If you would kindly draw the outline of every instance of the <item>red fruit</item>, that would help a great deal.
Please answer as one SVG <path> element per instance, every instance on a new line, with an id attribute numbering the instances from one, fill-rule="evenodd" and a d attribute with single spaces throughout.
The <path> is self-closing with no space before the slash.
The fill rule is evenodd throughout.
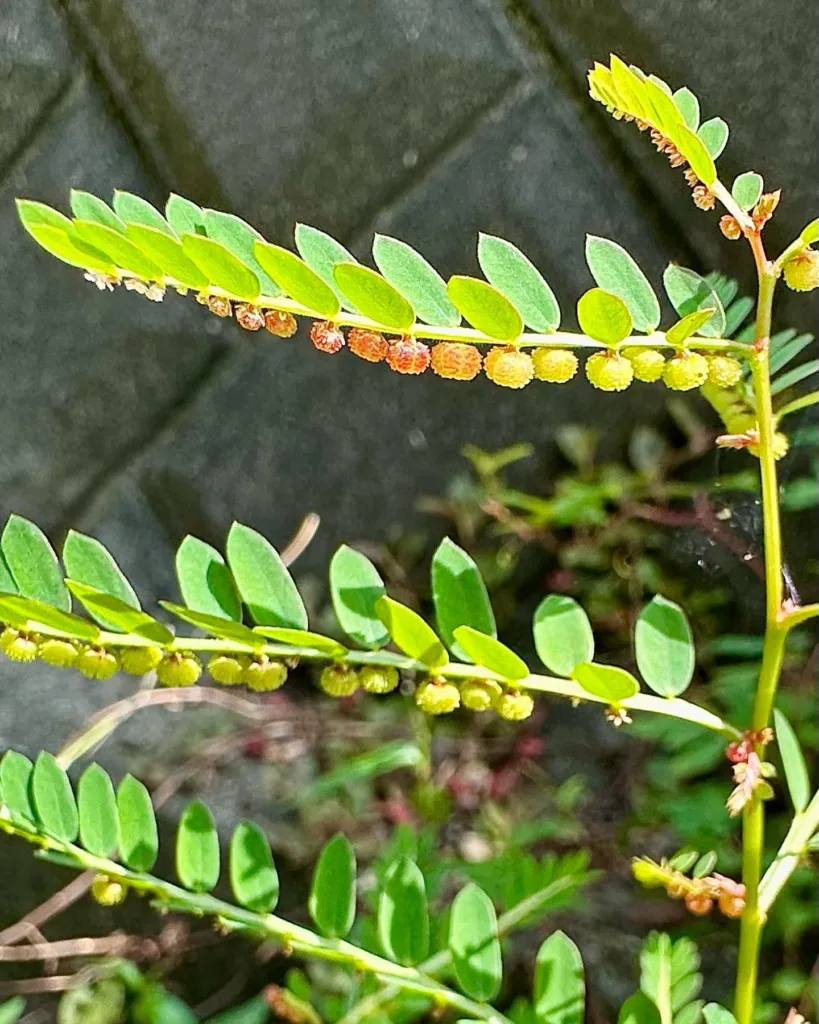
<path id="1" fill-rule="evenodd" d="M 259 308 L 249 304 L 237 304 L 235 308 L 235 316 L 240 326 L 247 330 L 256 331 L 265 326 L 265 318 L 263 313 Z"/>
<path id="2" fill-rule="evenodd" d="M 310 331 L 311 341 L 318 350 L 331 354 L 338 352 L 345 344 L 344 333 L 337 327 L 329 322 L 315 321 L 312 325 Z"/>
<path id="3" fill-rule="evenodd" d="M 384 360 L 388 350 L 388 343 L 381 333 L 366 329 L 354 328 L 349 332 L 347 340 L 349 348 L 353 353 L 361 358 L 374 363 Z"/>
<path id="4" fill-rule="evenodd" d="M 296 333 L 298 325 L 294 316 L 289 313 L 277 310 L 269 309 L 264 312 L 264 324 L 267 330 L 276 337 L 287 338 L 291 337 Z"/>
<path id="5" fill-rule="evenodd" d="M 396 372 L 407 374 L 419 374 L 425 371 L 430 363 L 430 350 L 428 346 L 417 340 L 407 336 L 390 344 L 386 357 L 389 366 Z"/>
<path id="6" fill-rule="evenodd" d="M 452 342 L 440 342 L 433 347 L 431 355 L 431 365 L 435 373 L 444 378 L 463 380 L 470 380 L 477 376 L 481 369 L 482 363 L 481 355 L 477 348 L 469 344 Z"/>

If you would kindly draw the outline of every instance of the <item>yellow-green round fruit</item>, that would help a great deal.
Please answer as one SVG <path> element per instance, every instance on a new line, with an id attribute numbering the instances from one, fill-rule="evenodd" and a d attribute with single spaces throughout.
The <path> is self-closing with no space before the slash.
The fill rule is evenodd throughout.
<path id="1" fill-rule="evenodd" d="M 359 684 L 358 673 L 352 668 L 343 664 L 335 664 L 326 667 L 322 670 L 319 681 L 321 689 L 330 696 L 340 698 L 349 696 L 357 691 Z"/>
<path id="2" fill-rule="evenodd" d="M 143 676 L 156 669 L 163 657 L 163 652 L 161 648 L 150 646 L 138 646 L 140 647 L 126 648 L 122 649 L 120 653 L 121 668 L 127 673 L 138 676 Z"/>
<path id="3" fill-rule="evenodd" d="M 590 383 L 598 389 L 611 392 L 625 390 L 633 380 L 634 372 L 631 362 L 623 356 L 613 352 L 601 352 L 594 354 L 587 359 L 585 367 L 586 375 Z"/>
<path id="4" fill-rule="evenodd" d="M 41 660 L 56 667 L 72 667 L 76 661 L 78 654 L 77 647 L 70 641 L 53 638 L 41 641 L 38 648 L 38 654 Z"/>
<path id="5" fill-rule="evenodd" d="M 36 639 L 32 636 L 17 630 L 12 627 L 6 627 L 0 635 L 0 648 L 10 660 L 21 662 L 31 662 L 37 657 L 38 647 Z"/>
<path id="6" fill-rule="evenodd" d="M 720 355 L 715 355 L 707 358 L 708 366 L 708 380 L 717 386 L 723 388 L 731 388 L 739 381 L 742 375 L 742 365 L 736 358 Z"/>
<path id="7" fill-rule="evenodd" d="M 102 906 L 110 907 L 121 904 L 127 896 L 127 888 L 121 882 L 103 874 L 97 874 L 93 880 L 90 891 L 93 899 Z"/>
<path id="8" fill-rule="evenodd" d="M 520 390 L 532 380 L 534 373 L 532 357 L 526 352 L 511 347 L 502 347 L 498 346 L 490 349 L 484 359 L 484 367 L 487 377 L 498 385 Z"/>
<path id="9" fill-rule="evenodd" d="M 667 387 L 673 390 L 686 391 L 699 387 L 707 381 L 709 374 L 708 362 L 705 357 L 698 353 L 686 351 L 680 351 L 672 359 L 667 362 L 663 372 L 663 379 Z"/>
<path id="10" fill-rule="evenodd" d="M 430 715 L 440 715 L 452 712 L 460 705 L 460 693 L 456 685 L 443 679 L 431 679 L 423 682 L 418 687 L 415 694 L 416 705 Z"/>
<path id="11" fill-rule="evenodd" d="M 241 659 L 226 655 L 214 655 L 209 658 L 207 666 L 208 672 L 212 679 L 216 682 L 223 685 L 236 685 L 242 682 L 243 673 L 248 663 L 247 659 Z"/>
<path id="12" fill-rule="evenodd" d="M 391 666 L 384 666 L 366 665 L 358 670 L 358 680 L 361 687 L 367 692 L 375 694 L 387 694 L 396 689 L 399 683 L 399 675 L 397 669 Z"/>
<path id="13" fill-rule="evenodd" d="M 78 654 L 74 666 L 82 674 L 88 678 L 99 680 L 106 680 L 115 675 L 119 668 L 119 660 L 113 653 L 103 648 L 95 647 L 84 647 Z"/>
<path id="14" fill-rule="evenodd" d="M 157 679 L 161 685 L 173 688 L 189 687 L 197 683 L 202 673 L 202 664 L 196 656 L 190 652 L 172 652 L 164 656 L 156 668 Z"/>
<path id="15" fill-rule="evenodd" d="M 494 680 L 476 678 L 466 680 L 460 687 L 461 704 L 470 710 L 478 712 L 489 710 L 500 696 L 502 692 L 500 685 Z"/>
<path id="16" fill-rule="evenodd" d="M 812 249 L 807 249 L 788 260 L 784 266 L 784 279 L 790 289 L 801 292 L 815 290 L 819 285 L 819 251 Z"/>
<path id="17" fill-rule="evenodd" d="M 287 668 L 280 662 L 270 658 L 266 655 L 260 655 L 250 660 L 242 674 L 242 681 L 251 689 L 257 692 L 269 692 L 279 689 L 284 683 L 287 677 Z"/>
<path id="18" fill-rule="evenodd" d="M 790 445 L 788 437 L 781 432 L 776 432 L 773 437 L 772 448 L 774 456 L 777 461 L 782 459 L 788 453 Z M 760 448 L 759 444 L 751 444 L 748 449 L 753 456 L 760 457 Z"/>
<path id="19" fill-rule="evenodd" d="M 662 376 L 665 365 L 665 358 L 659 351 L 651 349 L 628 351 L 627 355 L 632 365 L 635 379 L 642 382 L 651 383 L 658 381 Z"/>
<path id="20" fill-rule="evenodd" d="M 578 359 L 574 353 L 567 349 L 549 348 L 543 347 L 535 350 L 532 357 L 535 378 L 542 381 L 554 383 L 565 383 L 574 377 L 578 368 Z"/>
<path id="21" fill-rule="evenodd" d="M 534 702 L 530 694 L 520 691 L 507 691 L 500 696 L 495 704 L 495 709 L 502 718 L 512 721 L 521 721 L 529 717 L 533 713 Z"/>

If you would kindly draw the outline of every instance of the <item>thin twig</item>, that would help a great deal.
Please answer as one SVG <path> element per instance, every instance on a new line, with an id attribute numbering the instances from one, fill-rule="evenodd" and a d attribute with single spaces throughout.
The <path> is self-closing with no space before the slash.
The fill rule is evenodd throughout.
<path id="1" fill-rule="evenodd" d="M 90 937 L 47 942 L 41 942 L 30 945 L 0 946 L 0 961 L 22 962 L 27 961 L 56 961 L 69 957 L 76 957 L 133 954 L 147 941 L 138 937 L 114 933 L 100 937 Z"/>
<path id="2" fill-rule="evenodd" d="M 30 934 L 32 927 L 37 928 L 72 905 L 85 895 L 93 880 L 95 872 L 87 871 L 80 875 L 14 924 L 0 932 L 0 945 L 12 945 L 24 939 Z"/>
<path id="3" fill-rule="evenodd" d="M 17 995 L 30 995 L 48 992 L 59 992 L 64 991 L 76 984 L 76 975 L 65 975 L 61 976 L 53 976 L 0 983 L 0 997 L 9 997 Z"/>

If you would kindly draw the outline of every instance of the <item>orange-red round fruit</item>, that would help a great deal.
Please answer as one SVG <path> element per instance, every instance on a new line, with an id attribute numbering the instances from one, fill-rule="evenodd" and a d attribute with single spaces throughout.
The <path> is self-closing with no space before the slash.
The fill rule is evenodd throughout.
<path id="1" fill-rule="evenodd" d="M 277 337 L 284 338 L 290 338 L 296 333 L 298 325 L 294 316 L 289 313 L 273 309 L 269 309 L 264 312 L 264 325 L 268 332 Z"/>
<path id="2" fill-rule="evenodd" d="M 316 321 L 311 325 L 310 336 L 313 345 L 320 351 L 331 354 L 338 352 L 346 344 L 343 332 L 330 322 Z"/>
<path id="3" fill-rule="evenodd" d="M 386 360 L 391 369 L 399 373 L 416 375 L 424 372 L 430 364 L 430 350 L 427 345 L 411 337 L 406 336 L 394 342 L 389 345 Z"/>
<path id="4" fill-rule="evenodd" d="M 387 354 L 388 344 L 385 338 L 380 332 L 359 328 L 354 328 L 348 332 L 347 342 L 350 349 L 354 354 L 367 361 L 376 363 L 384 360 Z"/>
<path id="5" fill-rule="evenodd" d="M 481 370 L 482 358 L 478 349 L 472 345 L 456 342 L 440 342 L 433 347 L 431 355 L 431 365 L 434 372 L 441 377 L 449 379 L 470 380 L 476 377 Z"/>
<path id="6" fill-rule="evenodd" d="M 265 326 L 265 318 L 261 309 L 250 304 L 237 304 L 235 308 L 235 317 L 240 326 L 247 330 L 253 331 L 257 331 Z"/>

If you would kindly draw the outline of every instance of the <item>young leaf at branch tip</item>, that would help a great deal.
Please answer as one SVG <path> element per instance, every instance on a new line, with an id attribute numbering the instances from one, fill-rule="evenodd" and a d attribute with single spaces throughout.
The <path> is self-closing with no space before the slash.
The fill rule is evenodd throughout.
<path id="1" fill-rule="evenodd" d="M 574 666 L 570 677 L 589 693 L 615 705 L 639 693 L 639 684 L 633 675 L 625 670 L 617 667 L 588 662 L 581 662 Z"/>
<path id="2" fill-rule="evenodd" d="M 330 592 L 335 613 L 342 630 L 356 643 L 368 649 L 377 650 L 389 642 L 390 635 L 376 612 L 376 602 L 387 593 L 376 568 L 365 555 L 346 545 L 342 545 L 337 549 L 330 563 L 329 572 Z"/>
<path id="3" fill-rule="evenodd" d="M 197 612 L 171 602 L 159 601 L 162 607 L 183 621 L 209 632 L 212 636 L 223 639 L 252 648 L 260 648 L 264 642 L 260 636 L 248 627 L 239 622 L 201 612 Z"/>
<path id="4" fill-rule="evenodd" d="M 631 255 L 620 245 L 609 239 L 587 234 L 585 249 L 586 260 L 590 271 L 598 287 L 619 297 L 627 306 L 636 330 L 646 333 L 653 333 L 660 323 L 661 313 L 659 302 L 653 289 L 645 275 Z"/>
<path id="5" fill-rule="evenodd" d="M 35 241 L 50 254 L 69 265 L 107 275 L 116 276 L 116 268 L 109 258 L 103 253 L 85 244 L 73 234 L 71 221 L 59 212 L 42 203 L 27 200 L 17 199 L 16 204 L 19 217 L 24 228 Z"/>
<path id="6" fill-rule="evenodd" d="M 535 970 L 534 993 L 534 1013 L 537 1024 L 583 1024 L 585 1013 L 585 983 L 583 961 L 579 950 L 573 941 L 562 931 L 555 931 L 543 942 L 537 954 Z"/>
<path id="7" fill-rule="evenodd" d="M 560 312 L 556 297 L 548 284 L 529 258 L 510 242 L 498 237 L 481 233 L 479 237 L 478 258 L 481 269 L 490 284 L 503 294 L 520 313 L 525 324 L 535 331 L 546 333 L 554 332 L 560 324 Z"/>
<path id="8" fill-rule="evenodd" d="M 254 302 L 260 294 L 260 285 L 257 276 L 224 246 L 210 238 L 195 234 L 184 234 L 181 241 L 184 252 L 202 272 L 207 277 L 209 284 L 222 290 L 233 298 L 250 302 Z"/>
<path id="9" fill-rule="evenodd" d="M 124 235 L 118 231 L 97 223 L 89 221 L 75 220 L 72 224 L 71 238 L 77 237 L 82 242 L 106 254 L 120 270 L 126 271 L 144 280 L 162 281 L 163 277 L 162 269 L 155 263 Z"/>
<path id="10" fill-rule="evenodd" d="M 343 308 L 354 313 L 360 312 L 344 295 L 336 283 L 333 271 L 335 265 L 342 262 L 358 264 L 354 256 L 340 243 L 326 233 L 308 225 L 297 223 L 295 230 L 295 245 L 304 262 L 324 280 L 335 292 Z"/>
<path id="11" fill-rule="evenodd" d="M 763 191 L 763 177 L 755 172 L 749 171 L 741 174 L 734 180 L 730 194 L 743 211 L 751 210 L 756 205 Z"/>
<path id="12" fill-rule="evenodd" d="M 593 632 L 588 617 L 582 607 L 572 598 L 564 595 L 552 594 L 543 599 L 534 613 L 533 628 L 535 647 L 539 657 L 548 670 L 568 679 L 577 663 L 593 661 L 595 647 Z"/>
<path id="13" fill-rule="evenodd" d="M 186 254 L 180 241 L 154 228 L 139 224 L 129 224 L 126 229 L 127 238 L 145 254 L 161 269 L 162 273 L 182 286 L 198 290 L 206 288 L 209 282 L 207 277 Z"/>
<path id="14" fill-rule="evenodd" d="M 502 977 L 501 949 L 497 934 L 497 922 L 494 907 L 488 896 L 475 883 L 470 883 L 456 895 L 451 908 L 448 944 L 456 977 L 461 988 L 471 998 L 484 1002 L 492 1000 L 499 993 Z"/>
<path id="15" fill-rule="evenodd" d="M 664 272 L 663 280 L 668 298 L 678 314 L 682 317 L 695 311 L 710 308 L 714 310 L 709 320 L 700 326 L 699 333 L 705 337 L 720 337 L 724 335 L 725 327 L 725 311 L 715 291 L 705 279 L 693 271 L 671 263 Z"/>
<path id="16" fill-rule="evenodd" d="M 514 342 L 523 331 L 523 321 L 519 312 L 507 298 L 491 285 L 479 280 L 465 276 L 453 276 L 447 284 L 447 293 L 452 302 L 471 326 L 488 337 L 501 341 Z"/>
<path id="17" fill-rule="evenodd" d="M 102 543 L 95 539 L 72 529 L 68 533 L 62 551 L 63 561 L 67 575 L 72 579 L 115 597 L 135 609 L 140 610 L 140 602 L 134 590 L 112 556 Z M 104 628 L 117 628 L 104 619 L 97 619 Z"/>
<path id="18" fill-rule="evenodd" d="M 289 297 L 325 319 L 333 319 L 340 311 L 340 303 L 335 291 L 298 256 L 279 246 L 262 241 L 256 241 L 254 248 L 257 260 L 277 285 L 279 290 Z"/>
<path id="19" fill-rule="evenodd" d="M 309 913 L 320 932 L 328 938 L 344 938 L 350 931 L 354 922 L 356 906 L 356 864 L 354 851 L 346 837 L 339 832 L 323 847 L 315 868 L 308 904 Z"/>
<path id="20" fill-rule="evenodd" d="M 729 128 L 726 122 L 721 117 L 715 117 L 701 124 L 697 133 L 712 159 L 716 160 L 722 153 L 727 143 L 729 135 Z"/>
<path id="21" fill-rule="evenodd" d="M 454 630 L 461 625 L 469 625 L 482 634 L 496 636 L 496 625 L 486 586 L 472 557 L 449 538 L 443 538 L 433 557 L 431 569 L 432 592 L 438 630 L 446 644 L 460 660 L 471 660 L 464 650 L 454 641 Z"/>
<path id="22" fill-rule="evenodd" d="M 350 652 L 344 645 L 329 637 L 305 630 L 276 627 L 257 626 L 253 631 L 255 635 L 259 635 L 279 643 L 292 646 L 308 648 L 321 653 L 331 658 L 341 658 Z"/>
<path id="23" fill-rule="evenodd" d="M 681 695 L 690 684 L 695 669 L 695 652 L 690 627 L 686 616 L 680 606 L 657 594 L 640 614 L 635 625 L 635 651 L 638 668 L 646 684 L 659 695 L 671 698 Z"/>
<path id="24" fill-rule="evenodd" d="M 241 601 L 234 580 L 220 552 L 205 542 L 191 535 L 187 535 L 178 548 L 175 558 L 176 574 L 183 600 L 189 609 L 240 623 L 242 616 Z"/>
<path id="25" fill-rule="evenodd" d="M 38 821 L 43 832 L 64 843 L 73 843 L 77 837 L 79 829 L 79 821 L 76 801 L 68 777 L 52 755 L 44 751 L 37 756 L 31 778 L 31 793 Z"/>
<path id="26" fill-rule="evenodd" d="M 41 626 L 56 630 L 78 639 L 94 642 L 98 639 L 100 631 L 94 624 L 72 613 L 65 612 L 36 599 L 24 597 L 18 594 L 0 594 L 0 620 L 5 619 L 21 628 L 37 631 Z"/>
<path id="27" fill-rule="evenodd" d="M 96 856 L 109 858 L 114 856 L 119 846 L 119 826 L 115 793 L 110 777 L 97 763 L 88 766 L 80 777 L 77 788 L 77 803 L 79 819 L 79 832 L 80 842 L 86 850 Z"/>
<path id="28" fill-rule="evenodd" d="M 591 338 L 608 346 L 616 346 L 631 334 L 633 324 L 631 315 L 627 305 L 619 296 L 599 288 L 593 288 L 582 295 L 577 304 L 577 317 L 582 331 Z"/>
<path id="29" fill-rule="evenodd" d="M 424 877 L 417 865 L 408 856 L 402 856 L 388 867 L 378 905 L 378 930 L 381 943 L 387 956 L 403 966 L 414 966 L 426 959 L 429 949 L 429 918 Z"/>
<path id="30" fill-rule="evenodd" d="M 388 236 L 376 234 L 373 245 L 374 260 L 383 277 L 412 305 L 418 318 L 428 324 L 455 327 L 461 324 L 461 316 L 448 297 L 444 280 L 422 255 L 406 243 Z"/>
<path id="31" fill-rule="evenodd" d="M 682 87 L 674 92 L 672 97 L 687 126 L 692 132 L 696 132 L 699 126 L 700 116 L 700 105 L 697 97 L 688 87 Z"/>
<path id="32" fill-rule="evenodd" d="M 126 775 L 121 781 L 117 791 L 117 810 L 119 826 L 120 861 L 130 869 L 139 872 L 149 872 L 155 863 L 158 852 L 158 833 L 156 820 L 149 792 L 143 784 L 131 775 Z"/>
<path id="33" fill-rule="evenodd" d="M 810 786 L 807 768 L 796 734 L 785 715 L 778 709 L 774 709 L 775 733 L 790 795 L 796 813 L 803 812 L 810 799 Z"/>
<path id="34" fill-rule="evenodd" d="M 267 914 L 274 910 L 279 898 L 279 880 L 270 846 L 266 836 L 259 826 L 250 821 L 242 821 L 236 827 L 231 838 L 229 870 L 232 891 L 238 903 L 256 913 Z"/>
<path id="35" fill-rule="evenodd" d="M 173 237 L 174 232 L 157 209 L 145 199 L 125 191 L 115 190 L 113 198 L 113 207 L 116 214 L 126 225 L 130 223 L 144 224 Z"/>
<path id="36" fill-rule="evenodd" d="M 236 521 L 229 530 L 227 541 L 227 560 L 241 596 L 255 623 L 262 625 L 281 626 L 298 629 L 308 629 L 308 621 L 306 609 L 293 580 L 276 549 L 258 532 Z"/>
<path id="37" fill-rule="evenodd" d="M 124 234 L 126 229 L 125 224 L 102 199 L 90 193 L 81 190 L 71 189 L 70 194 L 70 206 L 73 216 L 79 220 L 92 221 Z"/>
<path id="38" fill-rule="evenodd" d="M 415 314 L 412 306 L 394 287 L 375 271 L 360 265 L 342 262 L 333 266 L 333 276 L 336 284 L 342 293 L 359 311 L 363 315 L 373 320 L 381 327 L 399 333 L 404 333 L 411 328 L 415 320 Z"/>
<path id="39" fill-rule="evenodd" d="M 166 202 L 165 211 L 165 216 L 170 226 L 179 238 L 186 233 L 206 235 L 206 231 L 203 211 L 198 205 L 187 199 L 172 192 Z"/>
<path id="40" fill-rule="evenodd" d="M 391 638 L 401 651 L 432 669 L 439 668 L 447 664 L 449 660 L 446 650 L 438 637 L 428 624 L 414 611 L 386 596 L 382 596 L 376 600 L 374 607 L 376 613 L 389 632 Z"/>
<path id="41" fill-rule="evenodd" d="M 527 677 L 529 673 L 526 663 L 508 647 L 493 637 L 484 634 L 466 625 L 455 628 L 453 635 L 459 646 L 464 649 L 471 660 L 508 680 L 518 681 Z"/>
<path id="42" fill-rule="evenodd" d="M 697 310 L 683 317 L 665 332 L 668 343 L 676 347 L 683 347 L 689 338 L 697 333 L 703 325 L 711 319 L 715 311 L 712 307 L 701 310 Z"/>
<path id="43" fill-rule="evenodd" d="M 256 251 L 256 244 L 264 241 L 263 236 L 255 229 L 240 218 L 234 215 L 210 209 L 203 209 L 205 229 L 208 237 L 218 242 L 231 252 L 236 258 L 252 272 L 257 279 L 262 293 L 274 297 L 281 294 L 280 288 L 269 276 L 257 258 Z"/>
<path id="44" fill-rule="evenodd" d="M 175 859 L 177 876 L 184 887 L 193 892 L 209 892 L 215 887 L 219 879 L 220 865 L 220 851 L 218 837 L 210 810 L 200 801 L 192 801 L 185 808 L 180 819 L 177 834 Z"/>
<path id="45" fill-rule="evenodd" d="M 32 522 L 20 516 L 11 514 L 0 537 L 0 548 L 6 565 L 21 596 L 34 598 L 63 611 L 71 612 L 71 599 L 56 554 L 42 530 Z"/>
<path id="46" fill-rule="evenodd" d="M 12 821 L 19 821 L 28 826 L 34 825 L 36 816 L 31 796 L 31 778 L 34 766 L 30 759 L 24 755 L 13 750 L 8 750 L 0 760 L 0 790 L 2 794 L 2 802 L 11 814 Z"/>
<path id="47" fill-rule="evenodd" d="M 72 594 L 76 597 L 89 613 L 99 620 L 104 618 L 111 629 L 125 633 L 132 633 L 153 643 L 165 646 L 173 641 L 174 635 L 167 627 L 145 612 L 134 608 L 114 595 L 106 594 L 88 585 L 69 579 L 66 582 Z"/>

